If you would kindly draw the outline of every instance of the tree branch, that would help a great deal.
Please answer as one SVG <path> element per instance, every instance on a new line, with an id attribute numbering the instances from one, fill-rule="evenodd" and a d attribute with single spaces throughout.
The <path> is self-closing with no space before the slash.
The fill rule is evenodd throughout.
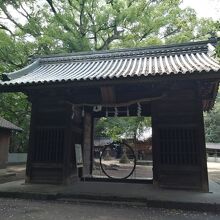
<path id="1" fill-rule="evenodd" d="M 28 20 L 29 17 L 30 19 L 30 16 L 28 12 L 27 12 L 23 6 L 21 1 L 19 0 L 18 1 L 14 1 L 9 3 L 10 4 L 13 6 L 16 11 Z M 19 10 L 20 7 L 24 12 L 24 13 L 20 11 Z"/>
<path id="2" fill-rule="evenodd" d="M 69 27 L 66 23 L 58 13 L 53 4 L 53 0 L 46 0 L 48 3 L 54 15 L 57 19 L 63 26 L 65 30 L 70 32 L 74 34 L 73 30 Z"/>
<path id="3" fill-rule="evenodd" d="M 27 11 L 23 6 L 21 1 L 18 2 L 20 2 L 20 6 L 25 13 L 26 14 L 26 18 L 29 18 L 30 20 L 31 17 L 29 13 Z"/>
<path id="4" fill-rule="evenodd" d="M 4 25 L 2 24 L 0 24 L 0 29 L 1 29 L 8 31 L 13 37 L 14 35 L 14 33 L 8 28 Z"/>
<path id="5" fill-rule="evenodd" d="M 181 29 L 182 28 L 176 28 L 176 29 L 170 32 L 169 32 L 162 37 L 160 38 L 163 39 L 171 35 L 178 33 Z"/>
<path id="6" fill-rule="evenodd" d="M 87 12 L 90 19 L 92 23 L 92 27 L 93 37 L 92 39 L 94 39 L 95 47 L 96 50 L 97 48 L 97 37 L 96 24 L 94 19 L 91 13 L 89 12 Z"/>
<path id="7" fill-rule="evenodd" d="M 77 11 L 79 12 L 80 10 L 73 4 L 71 0 L 68 0 L 69 5 Z"/>
<path id="8" fill-rule="evenodd" d="M 151 29 L 150 29 L 146 32 L 140 37 L 140 41 L 141 41 L 149 35 L 153 29 L 152 27 Z"/>
<path id="9" fill-rule="evenodd" d="M 120 33 L 121 32 L 117 31 L 117 26 L 115 23 L 114 30 L 114 31 L 112 35 L 110 36 L 105 40 L 102 41 L 104 41 L 103 45 L 99 48 L 97 49 L 100 50 L 107 50 L 109 46 L 109 44 L 115 40 L 120 38 Z"/>
<path id="10" fill-rule="evenodd" d="M 85 4 L 85 0 L 82 0 L 81 4 L 80 2 L 80 21 L 79 26 L 80 24 L 79 28 L 81 36 L 84 37 L 85 35 L 85 33 L 83 25 L 84 10 Z"/>
<path id="11" fill-rule="evenodd" d="M 3 12 L 6 16 L 8 19 L 9 20 L 14 24 L 20 29 L 23 31 L 25 31 L 25 30 L 22 25 L 17 22 L 13 19 L 11 15 L 7 10 L 4 4 L 3 3 L 0 7 L 1 8 Z"/>

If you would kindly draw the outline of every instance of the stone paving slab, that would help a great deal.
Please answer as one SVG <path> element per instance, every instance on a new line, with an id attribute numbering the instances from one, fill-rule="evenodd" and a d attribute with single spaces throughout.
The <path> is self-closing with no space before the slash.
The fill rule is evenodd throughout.
<path id="1" fill-rule="evenodd" d="M 68 186 L 60 185 L 36 184 L 25 184 L 24 180 L 20 180 L 1 184 L 0 185 L 0 197 L 21 198 L 29 199 L 68 200 L 83 200 L 110 202 L 114 202 L 118 201 L 126 203 L 140 203 L 144 205 L 152 207 L 171 208 L 176 208 L 192 210 L 220 211 L 220 185 L 210 181 L 210 192 L 208 193 L 194 191 L 176 190 L 161 189 L 156 186 L 149 184 L 118 183 L 100 182 L 78 182 Z"/>

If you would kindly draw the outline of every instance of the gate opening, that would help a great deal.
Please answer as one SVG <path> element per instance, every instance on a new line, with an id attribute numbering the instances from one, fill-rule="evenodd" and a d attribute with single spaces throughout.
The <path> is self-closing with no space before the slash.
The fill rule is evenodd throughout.
<path id="1" fill-rule="evenodd" d="M 95 119 L 94 124 L 93 147 L 93 162 L 92 177 L 97 178 L 107 178 L 113 180 L 127 179 L 146 180 L 152 180 L 153 178 L 152 163 L 153 165 L 152 150 L 152 140 L 151 117 L 137 117 L 112 117 Z"/>

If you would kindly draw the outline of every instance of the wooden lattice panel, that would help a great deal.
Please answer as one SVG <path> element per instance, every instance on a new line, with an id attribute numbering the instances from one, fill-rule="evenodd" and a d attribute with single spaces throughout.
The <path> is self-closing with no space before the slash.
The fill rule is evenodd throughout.
<path id="1" fill-rule="evenodd" d="M 159 130 L 160 148 L 160 164 L 169 165 L 194 165 L 198 164 L 198 148 L 196 145 L 196 132 L 195 128 L 160 128 Z"/>
<path id="2" fill-rule="evenodd" d="M 64 129 L 62 128 L 45 127 L 41 127 L 36 129 L 35 134 L 35 141 L 33 157 L 33 161 L 42 162 L 62 162 L 63 158 L 63 154 L 64 136 Z"/>

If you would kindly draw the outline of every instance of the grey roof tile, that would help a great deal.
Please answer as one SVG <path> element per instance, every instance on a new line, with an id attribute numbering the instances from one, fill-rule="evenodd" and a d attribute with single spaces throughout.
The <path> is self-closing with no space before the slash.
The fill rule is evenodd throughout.
<path id="1" fill-rule="evenodd" d="M 210 55 L 209 47 L 210 48 L 209 41 L 203 41 L 184 44 L 134 49 L 127 49 L 114 51 L 88 52 L 60 55 L 37 57 L 33 63 L 24 69 L 7 75 L 10 81 L 0 82 L 0 86 L 10 86 L 17 85 L 51 83 L 84 80 L 90 80 L 111 79 L 118 78 L 162 75 L 179 74 L 186 74 L 212 71 L 216 72 L 220 70 L 220 63 Z"/>
<path id="2" fill-rule="evenodd" d="M 21 131 L 23 130 L 19 127 L 8 121 L 1 117 L 0 118 L 0 128 L 8 129 L 9 130 Z"/>

